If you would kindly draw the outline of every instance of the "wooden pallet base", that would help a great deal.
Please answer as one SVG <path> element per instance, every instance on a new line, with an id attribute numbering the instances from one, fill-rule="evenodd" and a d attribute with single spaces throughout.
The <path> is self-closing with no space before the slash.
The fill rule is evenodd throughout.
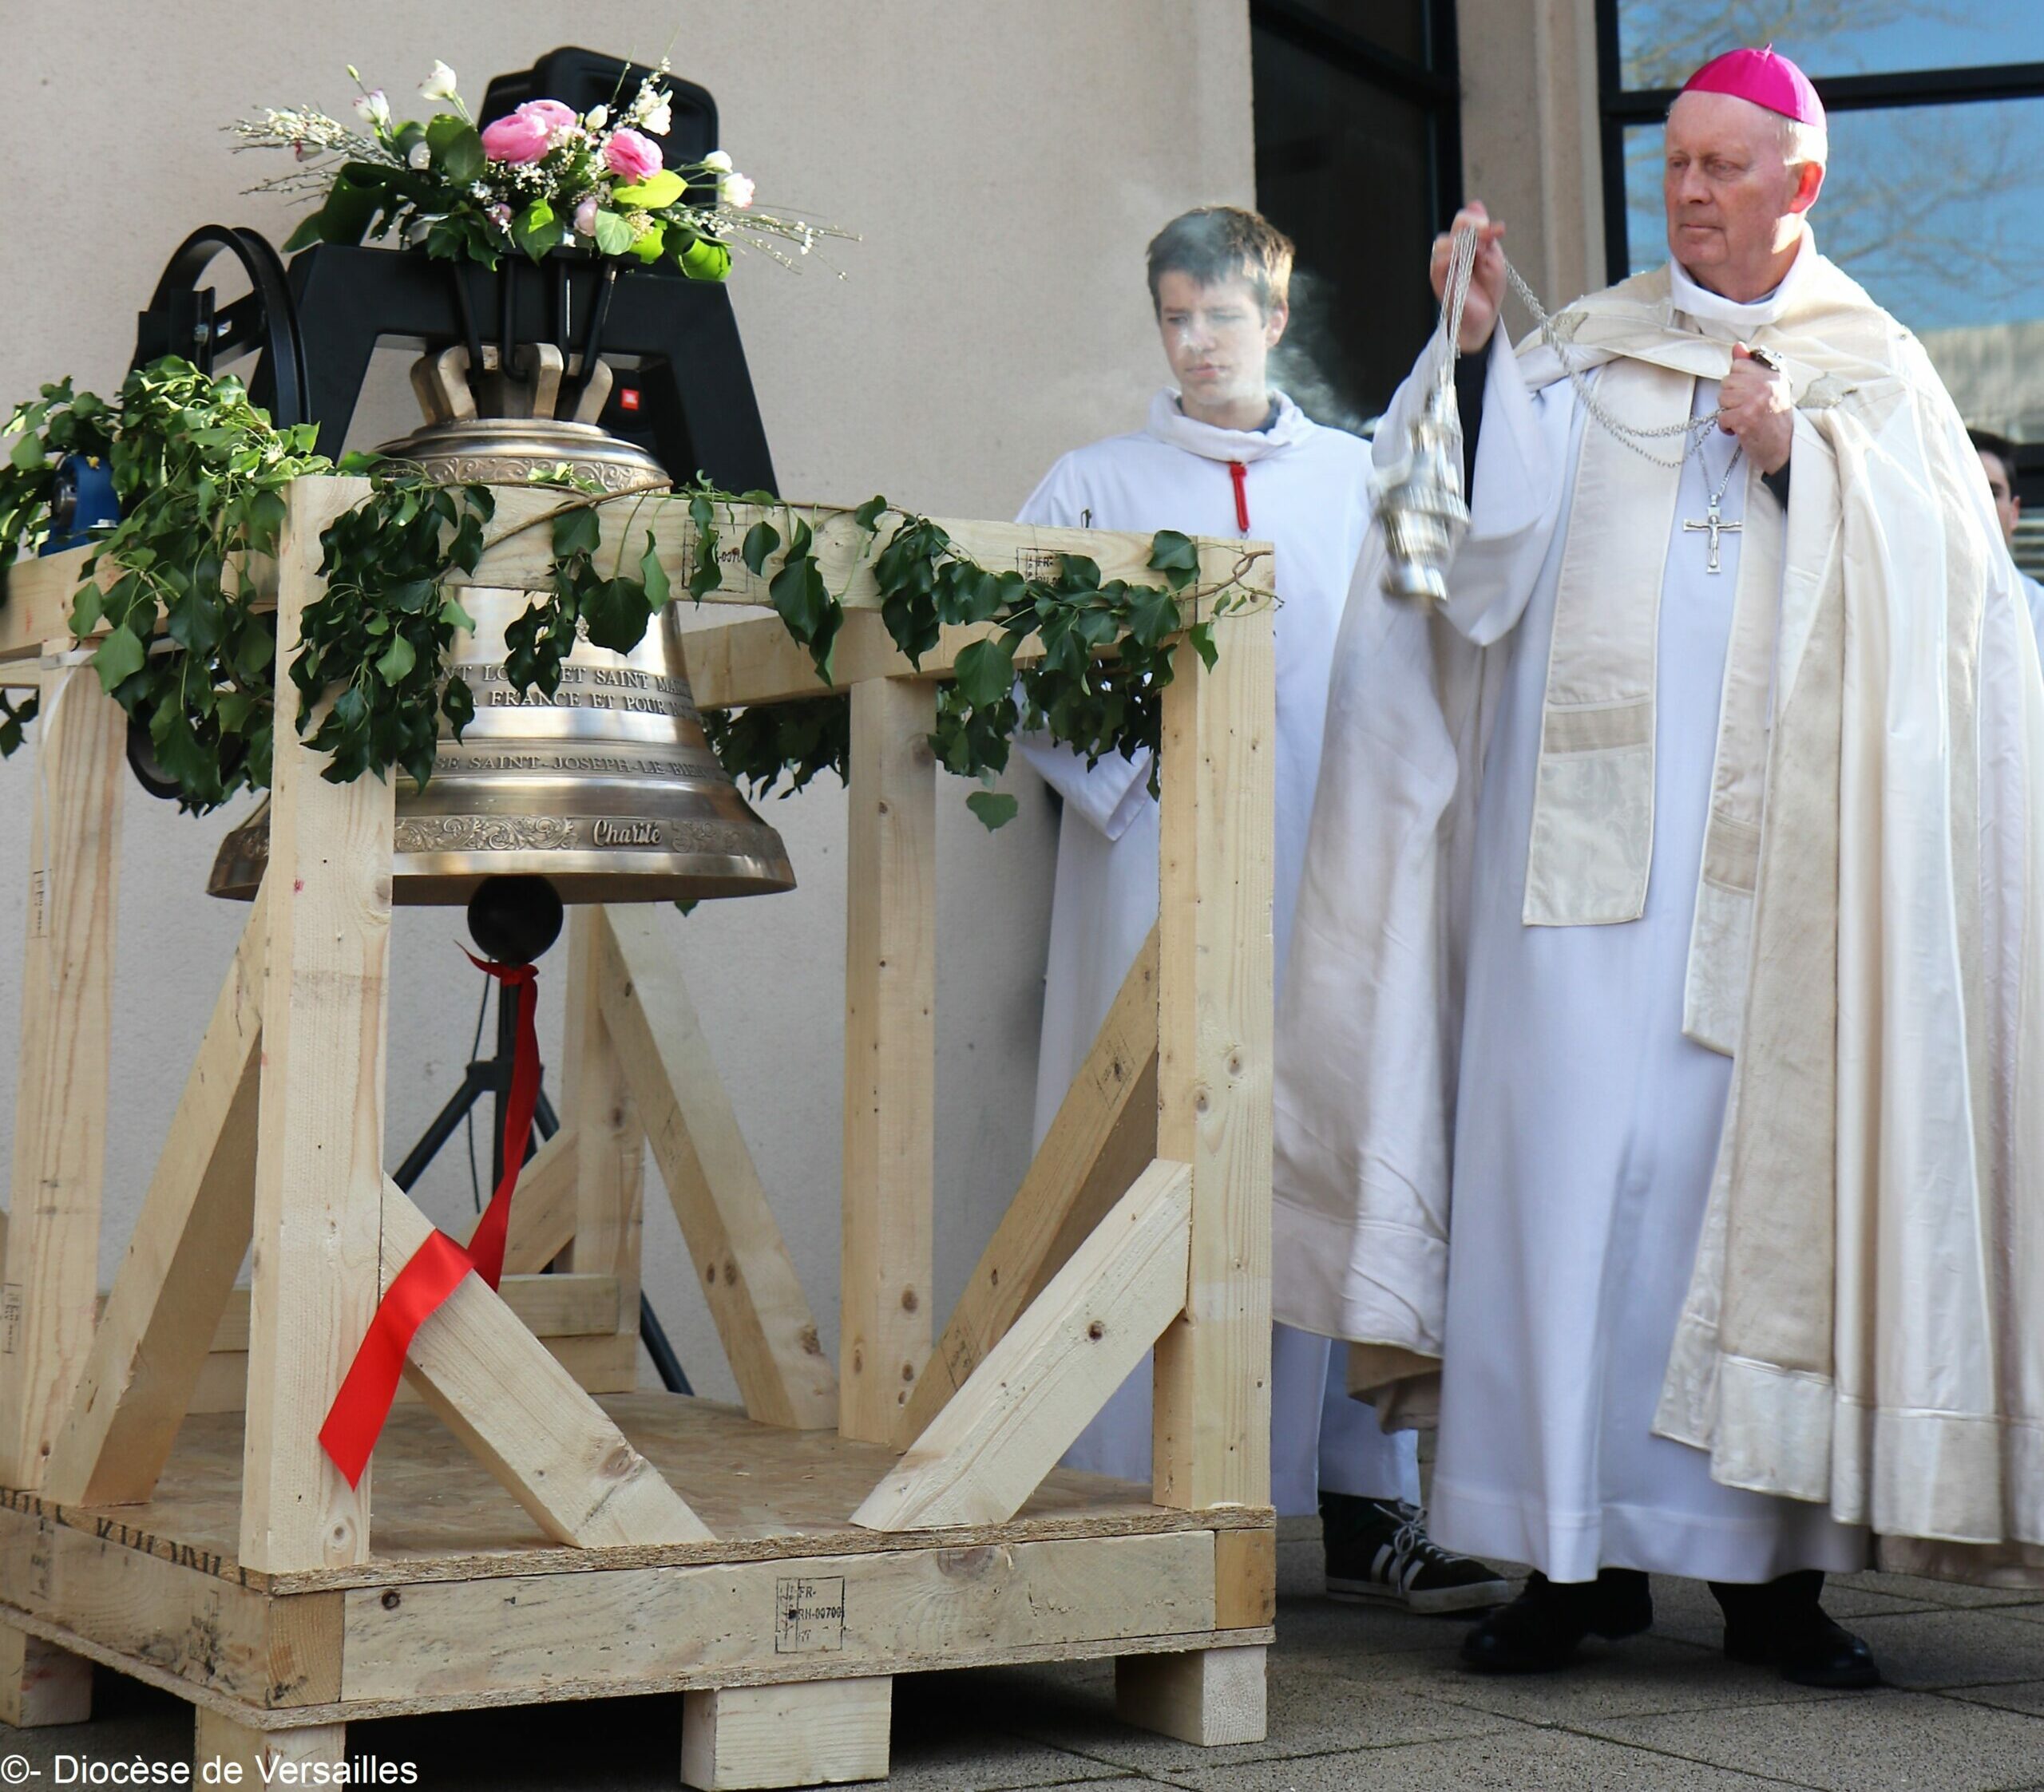
<path id="1" fill-rule="evenodd" d="M 810 1783 L 884 1775 L 891 1675 L 922 1670 L 1087 1657 L 1159 1657 L 1159 1672 L 1123 1687 L 1131 1720 L 1206 1739 L 1237 1741 L 1261 1717 L 1262 1645 L 1268 1642 L 1274 1522 L 1266 1509 L 1185 1512 L 1155 1506 L 1142 1488 L 1059 1470 L 1012 1521 L 966 1528 L 883 1533 L 853 1525 L 846 1516 L 893 1460 L 885 1446 L 758 1425 L 732 1410 L 677 1395 L 633 1394 L 601 1400 L 628 1438 L 716 1534 L 711 1541 L 584 1549 L 557 1546 L 429 1412 L 397 1410 L 376 1456 L 377 1550 L 366 1563 L 288 1574 L 262 1574 L 236 1562 L 241 1416 L 196 1414 L 187 1421 L 153 1499 L 138 1507 L 63 1507 L 30 1494 L 0 1493 L 0 1644 L 15 1639 L 0 1685 L 35 1722 L 77 1721 L 84 1663 L 96 1660 L 179 1694 L 200 1707 L 199 1750 L 254 1761 L 263 1750 L 337 1750 L 348 1722 L 445 1710 L 681 1691 L 687 1783 L 717 1788 Z"/>

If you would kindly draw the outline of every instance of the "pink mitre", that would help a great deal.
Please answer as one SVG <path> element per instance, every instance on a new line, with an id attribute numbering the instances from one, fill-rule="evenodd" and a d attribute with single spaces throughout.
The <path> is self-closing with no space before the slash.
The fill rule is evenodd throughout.
<path id="1" fill-rule="evenodd" d="M 1690 77 L 1682 91 L 1725 93 L 1737 97 L 1805 125 L 1824 129 L 1826 122 L 1824 106 L 1808 77 L 1794 62 L 1775 52 L 1771 45 L 1763 49 L 1744 48 L 1731 51 L 1709 61 Z"/>

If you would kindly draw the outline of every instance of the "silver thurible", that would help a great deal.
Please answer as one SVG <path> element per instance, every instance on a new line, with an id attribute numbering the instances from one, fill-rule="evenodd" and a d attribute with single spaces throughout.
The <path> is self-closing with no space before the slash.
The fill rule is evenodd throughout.
<path id="1" fill-rule="evenodd" d="M 1388 557 L 1381 587 L 1387 595 L 1439 603 L 1447 598 L 1446 576 L 1468 532 L 1471 516 L 1464 492 L 1464 439 L 1451 372 L 1436 381 L 1418 418 L 1411 425 L 1406 452 L 1396 461 L 1380 472 L 1375 483 L 1375 512 L 1384 532 Z"/>

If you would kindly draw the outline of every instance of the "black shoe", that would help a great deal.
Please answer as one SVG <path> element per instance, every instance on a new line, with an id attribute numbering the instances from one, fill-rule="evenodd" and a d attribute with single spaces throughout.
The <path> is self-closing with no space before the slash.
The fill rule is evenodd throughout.
<path id="1" fill-rule="evenodd" d="M 1498 1604 L 1509 1596 L 1509 1584 L 1488 1565 L 1444 1550 L 1427 1536 L 1421 1511 L 1409 1504 L 1322 1492 L 1320 1497 L 1327 1593 L 1337 1600 L 1388 1603 L 1423 1616 L 1474 1610 Z"/>
<path id="2" fill-rule="evenodd" d="M 1466 1666 L 1477 1671 L 1502 1674 L 1550 1671 L 1568 1664 L 1584 1637 L 1593 1635 L 1614 1640 L 1646 1631 L 1652 1624 L 1652 1604 L 1647 1576 L 1637 1571 L 1605 1569 L 1592 1584 L 1556 1584 L 1535 1571 L 1519 1597 L 1478 1622 L 1464 1639 L 1461 1656 Z"/>
<path id="3" fill-rule="evenodd" d="M 1880 1670 L 1867 1644 L 1825 1615 L 1819 1603 L 1824 1577 L 1819 1572 L 1804 1570 L 1758 1586 L 1710 1584 L 1726 1618 L 1724 1650 L 1729 1658 L 1747 1664 L 1775 1667 L 1786 1681 L 1828 1690 L 1865 1690 L 1881 1685 Z"/>

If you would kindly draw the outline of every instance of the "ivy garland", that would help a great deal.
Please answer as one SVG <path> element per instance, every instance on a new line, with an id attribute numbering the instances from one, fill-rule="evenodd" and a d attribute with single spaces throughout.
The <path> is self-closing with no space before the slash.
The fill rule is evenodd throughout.
<path id="1" fill-rule="evenodd" d="M 311 428 L 275 430 L 237 382 L 169 358 L 129 374 L 116 404 L 54 384 L 9 420 L 18 437 L 0 474 L 0 566 L 46 540 L 56 459 L 73 452 L 107 457 L 123 515 L 89 559 L 70 623 L 81 637 L 106 625 L 93 659 L 104 686 L 146 730 L 185 808 L 202 812 L 269 781 L 275 626 L 234 572 L 244 555 L 275 553 L 289 481 L 337 468 L 314 452 Z M 1093 759 L 1155 748 L 1178 634 L 1213 665 L 1212 618 L 1246 601 L 1237 573 L 1189 627 L 1181 603 L 1198 575 L 1195 544 L 1175 531 L 1155 535 L 1149 562 L 1156 584 L 1103 580 L 1091 559 L 1064 554 L 1054 577 L 986 569 L 928 518 L 899 512 L 900 520 L 872 561 L 888 635 L 918 667 L 945 625 L 994 624 L 997 631 L 965 648 L 939 693 L 933 751 L 953 773 L 992 784 L 1018 731 L 1040 729 Z M 337 470 L 368 474 L 371 494 L 322 532 L 324 594 L 306 610 L 290 678 L 302 697 L 298 722 L 338 783 L 398 766 L 425 786 L 443 717 L 458 738 L 474 712 L 472 693 L 446 667 L 454 632 L 472 625 L 447 580 L 479 564 L 495 504 L 487 486 L 438 485 L 408 463 L 350 456 Z M 782 524 L 755 520 L 739 553 L 826 686 L 845 605 L 825 583 L 810 526 L 768 493 L 729 494 L 700 481 L 674 494 L 603 498 L 572 490 L 551 516 L 550 586 L 507 631 L 506 677 L 520 690 L 553 694 L 576 635 L 620 652 L 637 646 L 657 611 L 677 597 L 648 527 L 636 564 L 599 566 L 604 508 L 630 504 L 629 540 L 651 506 L 686 504 L 695 539 L 683 591 L 699 602 L 723 585 L 720 546 L 741 505 L 778 509 Z M 795 702 L 703 715 L 711 743 L 727 771 L 761 795 L 848 769 L 849 698 L 835 691 Z M 849 513 L 870 554 L 890 506 L 877 496 Z M 984 789 L 967 801 L 988 828 L 1014 815 L 1013 797 Z M 33 702 L 0 713 L 0 754 L 18 747 Z M 1033 638 L 1037 656 L 1018 668 L 1017 651 Z"/>

